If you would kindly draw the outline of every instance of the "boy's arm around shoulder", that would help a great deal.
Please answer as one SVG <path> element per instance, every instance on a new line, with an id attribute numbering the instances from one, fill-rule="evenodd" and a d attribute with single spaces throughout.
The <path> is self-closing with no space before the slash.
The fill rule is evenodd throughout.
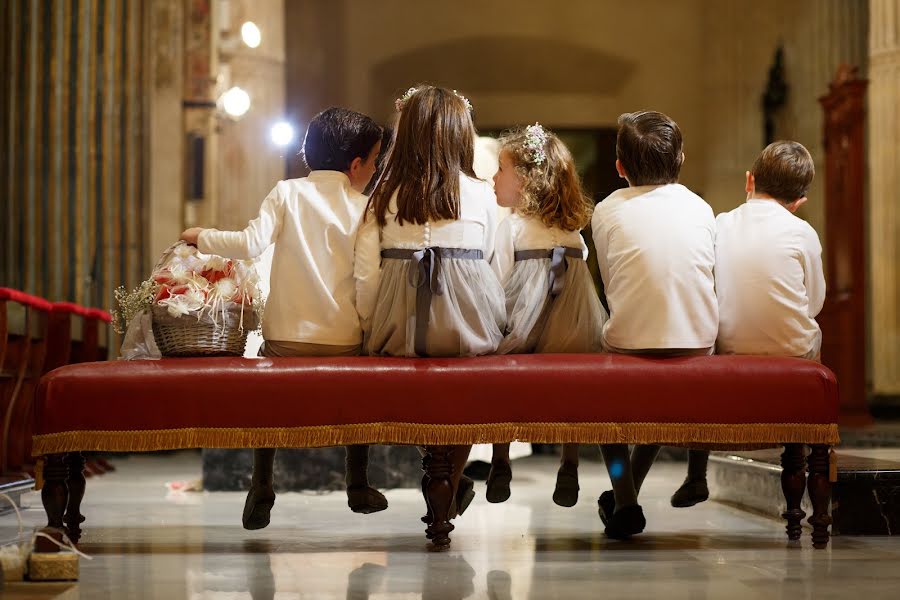
<path id="1" fill-rule="evenodd" d="M 277 184 L 263 202 L 260 208 L 259 215 L 248 223 L 247 227 L 241 231 L 221 231 L 214 229 L 205 229 L 200 232 L 197 239 L 197 245 L 199 250 L 204 253 L 213 254 L 235 259 L 252 259 L 261 255 L 269 246 L 275 242 L 281 230 L 284 217 L 285 200 Z"/>

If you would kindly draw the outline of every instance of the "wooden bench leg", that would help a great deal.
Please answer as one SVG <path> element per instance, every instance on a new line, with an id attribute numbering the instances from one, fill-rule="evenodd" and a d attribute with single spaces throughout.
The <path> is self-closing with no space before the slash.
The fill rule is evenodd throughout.
<path id="1" fill-rule="evenodd" d="M 831 483 L 829 477 L 829 445 L 812 445 L 810 454 L 807 459 L 809 468 L 808 487 L 809 498 L 813 507 L 813 513 L 808 522 L 813 528 L 812 538 L 814 548 L 821 549 L 826 548 L 830 538 L 829 529 L 832 519 L 829 513 L 829 508 L 831 497 Z"/>
<path id="2" fill-rule="evenodd" d="M 68 497 L 64 519 L 68 535 L 72 542 L 77 544 L 81 536 L 80 524 L 86 519 L 80 512 L 80 506 L 84 495 L 86 483 L 84 474 L 85 460 L 81 452 L 67 453 L 65 459 L 68 469 L 67 483 Z"/>
<path id="3" fill-rule="evenodd" d="M 67 482 L 68 470 L 64 454 L 53 454 L 45 457 L 43 472 L 44 483 L 41 492 L 42 503 L 48 518 L 48 526 L 41 531 L 59 541 L 62 541 L 62 536 L 65 532 L 63 520 L 69 498 Z M 35 542 L 35 552 L 57 552 L 61 549 L 49 540 L 39 536 Z"/>
<path id="4" fill-rule="evenodd" d="M 802 520 L 806 515 L 801 508 L 801 503 L 806 482 L 804 447 L 802 444 L 785 444 L 783 453 L 781 457 L 781 464 L 783 469 L 781 477 L 782 490 L 786 501 L 786 510 L 781 516 L 787 520 L 786 530 L 789 540 L 799 540 L 801 536 Z"/>
<path id="5" fill-rule="evenodd" d="M 455 528 L 449 521 L 449 516 L 453 494 L 453 485 L 452 481 L 453 469 L 451 460 L 452 446 L 427 446 L 423 464 L 427 481 L 423 481 L 428 514 L 433 519 L 426 529 L 426 535 L 432 542 L 437 549 L 446 549 L 450 544 L 449 533 Z"/>

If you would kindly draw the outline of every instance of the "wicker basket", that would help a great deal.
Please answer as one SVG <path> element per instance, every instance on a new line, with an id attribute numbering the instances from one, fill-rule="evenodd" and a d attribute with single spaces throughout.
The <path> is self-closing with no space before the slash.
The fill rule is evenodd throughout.
<path id="1" fill-rule="evenodd" d="M 200 319 L 195 315 L 183 315 L 177 318 L 170 315 L 165 307 L 154 304 L 151 308 L 153 336 L 162 355 L 170 357 L 207 356 L 243 356 L 249 332 L 257 329 L 259 322 L 259 314 L 250 307 L 233 304 L 223 313 L 217 313 L 217 318 L 215 323 L 208 310 L 201 313 Z M 154 274 L 166 265 L 177 247 L 185 243 L 180 241 L 166 249 L 152 270 Z"/>
<path id="2" fill-rule="evenodd" d="M 240 325 L 241 321 L 240 307 L 226 311 L 224 324 L 221 319 L 215 325 L 206 313 L 198 320 L 194 315 L 186 315 L 179 317 L 172 317 L 164 307 L 153 305 L 152 310 L 152 328 L 156 343 L 162 355 L 170 357 L 205 356 L 242 356 L 244 351 L 248 334 L 258 326 L 258 317 L 252 309 L 245 308 L 243 312 L 243 329 Z"/>

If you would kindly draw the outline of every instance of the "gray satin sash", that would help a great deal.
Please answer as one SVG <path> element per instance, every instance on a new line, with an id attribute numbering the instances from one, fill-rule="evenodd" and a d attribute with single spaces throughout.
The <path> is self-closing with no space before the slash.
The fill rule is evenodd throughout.
<path id="1" fill-rule="evenodd" d="M 381 250 L 382 258 L 391 259 L 410 260 L 414 262 L 408 276 L 408 283 L 416 289 L 416 314 L 414 348 L 416 354 L 421 357 L 427 357 L 426 344 L 432 299 L 434 295 L 443 295 L 443 290 L 439 279 L 442 259 L 454 259 L 483 260 L 483 250 L 453 248 L 429 247 L 419 250 L 394 248 Z"/>
<path id="2" fill-rule="evenodd" d="M 560 294 L 565 284 L 565 274 L 567 270 L 567 264 L 566 257 L 583 259 L 583 251 L 579 248 L 558 246 L 548 250 L 543 249 L 515 251 L 513 260 L 518 261 L 534 259 L 545 259 L 549 258 L 551 260 L 549 276 L 549 283 L 550 295 L 553 299 Z"/>

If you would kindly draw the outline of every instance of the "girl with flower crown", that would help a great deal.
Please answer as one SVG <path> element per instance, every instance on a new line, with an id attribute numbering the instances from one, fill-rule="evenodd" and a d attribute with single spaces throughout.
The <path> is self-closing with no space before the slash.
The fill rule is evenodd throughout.
<path id="1" fill-rule="evenodd" d="M 496 202 L 491 184 L 475 177 L 473 166 L 475 133 L 469 101 L 454 91 L 429 85 L 410 89 L 396 104 L 400 113 L 394 142 L 381 178 L 371 196 L 356 244 L 355 274 L 357 282 L 357 307 L 365 333 L 365 350 L 372 355 L 423 357 L 475 356 L 494 353 L 503 336 L 505 317 L 503 290 L 488 262 L 493 258 L 496 223 Z M 458 482 L 469 451 L 468 446 L 453 455 L 457 514 L 462 512 L 474 496 L 471 480 Z"/>
<path id="2" fill-rule="evenodd" d="M 536 124 L 502 136 L 498 171 L 493 179 L 498 203 L 515 211 L 499 225 L 494 257 L 491 264 L 504 287 L 508 319 L 505 337 L 497 353 L 585 353 L 601 351 L 602 326 L 607 319 L 586 264 L 588 249 L 579 231 L 590 222 L 594 203 L 584 194 L 571 153 L 555 134 Z M 578 444 L 565 444 L 553 499 L 559 505 L 569 507 L 576 505 L 578 494 Z M 487 500 L 501 503 L 509 497 L 511 474 L 508 444 L 495 444 L 491 470 L 487 484 Z"/>

